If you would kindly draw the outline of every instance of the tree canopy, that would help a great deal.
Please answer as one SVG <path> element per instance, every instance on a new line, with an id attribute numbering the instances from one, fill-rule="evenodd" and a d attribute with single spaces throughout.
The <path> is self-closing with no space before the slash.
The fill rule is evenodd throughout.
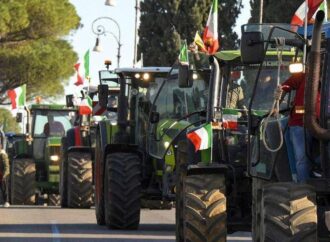
<path id="1" fill-rule="evenodd" d="M 78 58 L 72 47 L 64 37 L 79 27 L 80 19 L 76 12 L 75 7 L 67 0 L 1 0 L 0 11 L 0 103 L 3 103 L 6 98 L 5 94 L 7 89 L 11 89 L 26 83 L 27 85 L 28 96 L 39 95 L 46 97 L 62 95 L 63 91 L 63 84 L 74 72 L 73 66 L 76 62 Z"/>
<path id="2" fill-rule="evenodd" d="M 18 123 L 17 124 L 16 119 L 9 110 L 2 108 L 0 108 L 0 126 L 3 126 L 3 131 L 6 132 L 12 132 L 19 133 L 20 131 L 20 127 Z"/>
<path id="3" fill-rule="evenodd" d="M 152 65 L 169 66 L 173 64 L 178 55 L 180 45 L 180 41 L 186 39 L 188 43 L 192 42 L 196 31 L 202 32 L 206 24 L 212 2 L 212 0 L 144 0 L 141 4 L 141 22 L 139 30 L 139 37 L 140 37 L 138 49 L 139 53 L 143 53 L 143 61 L 144 65 L 148 66 Z M 238 36 L 233 31 L 234 26 L 242 5 L 240 0 L 224 0 L 219 1 L 218 18 L 218 27 L 221 49 L 228 49 L 237 47 L 238 41 Z"/>

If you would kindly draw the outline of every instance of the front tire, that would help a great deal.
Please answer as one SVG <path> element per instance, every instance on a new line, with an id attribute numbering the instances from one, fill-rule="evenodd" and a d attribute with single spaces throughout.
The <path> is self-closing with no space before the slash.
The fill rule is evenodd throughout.
<path id="1" fill-rule="evenodd" d="M 48 194 L 48 201 L 47 205 L 50 206 L 60 206 L 60 195 L 58 194 Z"/>
<path id="2" fill-rule="evenodd" d="M 108 227 L 112 229 L 137 229 L 139 225 L 141 204 L 140 205 L 141 187 L 141 162 L 139 156 L 133 153 L 113 153 L 107 155 L 106 163 L 104 187 L 105 203 L 105 220 Z"/>
<path id="3" fill-rule="evenodd" d="M 227 219 L 226 208 L 225 185 L 225 179 L 223 175 L 219 174 L 211 174 L 207 175 L 203 174 L 204 175 L 196 175 L 186 176 L 183 182 L 184 194 L 183 200 L 184 208 L 183 220 L 184 222 L 184 235 L 185 241 L 204 242 L 209 242 L 213 241 L 222 242 L 226 242 L 227 230 L 226 225 Z"/>
<path id="4" fill-rule="evenodd" d="M 317 220 L 316 197 L 314 189 L 309 185 L 286 182 L 276 183 L 263 186 L 262 199 L 261 223 L 264 224 L 261 234 L 261 241 L 282 242 L 289 242 L 293 241 L 306 242 L 313 242 L 317 241 Z"/>
<path id="5" fill-rule="evenodd" d="M 11 203 L 17 205 L 34 205 L 36 201 L 36 195 L 35 197 L 36 189 L 36 169 L 34 161 L 31 159 L 14 159 L 12 163 L 13 168 L 12 169 L 11 179 L 10 183 L 11 189 L 10 188 L 11 194 Z"/>
<path id="6" fill-rule="evenodd" d="M 92 165 L 92 161 L 90 153 L 70 152 L 68 154 L 68 161 L 67 166 L 68 164 L 67 179 L 67 197 L 68 207 L 73 208 L 89 208 L 92 206 L 93 202 Z"/>

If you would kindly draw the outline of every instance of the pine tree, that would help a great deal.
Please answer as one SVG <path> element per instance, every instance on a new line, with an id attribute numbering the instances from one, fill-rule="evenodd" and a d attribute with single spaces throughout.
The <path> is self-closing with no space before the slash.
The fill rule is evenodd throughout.
<path id="1" fill-rule="evenodd" d="M 139 53 L 143 53 L 143 63 L 147 66 L 153 65 L 168 66 L 172 65 L 177 58 L 180 46 L 180 41 L 186 39 L 188 43 L 191 43 L 197 30 L 201 32 L 205 26 L 209 13 L 212 0 L 144 0 L 141 4 L 141 22 L 139 30 L 140 41 L 139 42 Z M 223 0 L 219 2 L 219 28 L 220 44 L 222 49 L 237 48 L 237 34 L 233 32 L 236 20 L 242 6 L 240 0 Z"/>
<path id="2" fill-rule="evenodd" d="M 80 19 L 76 12 L 75 7 L 67 0 L 49 0 L 45 1 L 35 0 L 2 0 L 0 7 L 0 81 L 0 103 L 3 103 L 7 97 L 6 92 L 8 89 L 12 89 L 25 83 L 27 84 L 28 96 L 39 95 L 46 97 L 53 96 L 58 96 L 63 94 L 63 80 L 67 80 L 74 72 L 73 66 L 77 59 L 77 54 L 73 51 L 73 47 L 63 38 L 79 27 Z"/>

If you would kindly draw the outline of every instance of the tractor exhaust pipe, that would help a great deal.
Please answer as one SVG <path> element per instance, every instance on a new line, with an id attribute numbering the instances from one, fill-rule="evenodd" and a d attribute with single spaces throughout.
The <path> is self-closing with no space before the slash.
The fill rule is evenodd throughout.
<path id="1" fill-rule="evenodd" d="M 317 98 L 319 86 L 320 72 L 321 57 L 320 53 L 321 41 L 321 31 L 322 23 L 325 17 L 324 11 L 318 11 L 315 21 L 314 26 L 312 40 L 312 44 L 311 51 L 309 57 L 309 62 L 308 77 L 305 84 L 305 107 L 304 124 L 306 128 L 310 131 L 313 136 L 320 140 L 330 140 L 330 130 L 325 129 L 321 127 L 317 121 L 316 107 L 317 103 Z"/>

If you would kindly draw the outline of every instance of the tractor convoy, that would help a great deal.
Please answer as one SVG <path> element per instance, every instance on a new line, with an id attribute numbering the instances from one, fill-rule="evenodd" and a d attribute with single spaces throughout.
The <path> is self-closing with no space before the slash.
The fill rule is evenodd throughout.
<path id="1" fill-rule="evenodd" d="M 324 22 L 324 11 L 318 11 L 312 32 L 310 28 L 304 38 L 303 30 L 294 31 L 289 24 L 247 24 L 242 26 L 242 36 L 240 50 L 220 51 L 211 56 L 191 48 L 184 63 L 178 61 L 171 67 L 120 68 L 100 71 L 98 88 L 89 88 L 83 93 L 81 98 L 94 106 L 87 112 L 82 111 L 79 105 L 73 105 L 71 96 L 67 97 L 67 106 L 34 104 L 27 108 L 27 131 L 25 135 L 7 136 L 7 150 L 11 160 L 11 203 L 27 205 L 45 203 L 72 208 L 89 208 L 94 205 L 97 223 L 112 229 L 139 229 L 141 208 L 176 208 L 176 240 L 197 242 L 226 241 L 227 234 L 237 231 L 252 231 L 253 242 L 273 241 L 278 242 L 300 241 L 304 242 L 330 241 L 330 212 L 329 125 L 330 111 L 328 58 L 330 50 L 330 25 Z M 312 134 L 311 142 L 301 141 L 313 166 L 320 168 L 319 176 L 313 176 L 303 183 L 296 182 L 296 168 L 292 158 L 293 150 L 286 142 L 289 116 L 298 108 L 292 105 L 296 93 L 273 95 L 279 86 L 294 73 L 307 72 L 304 107 L 299 108 L 299 113 L 304 113 L 305 135 Z M 318 109 L 318 95 L 321 101 Z"/>

